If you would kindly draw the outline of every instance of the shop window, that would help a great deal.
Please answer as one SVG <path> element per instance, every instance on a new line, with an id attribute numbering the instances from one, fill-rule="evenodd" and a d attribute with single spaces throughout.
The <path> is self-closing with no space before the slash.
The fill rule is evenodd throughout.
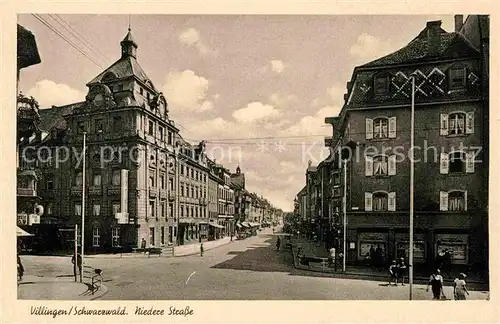
<path id="1" fill-rule="evenodd" d="M 120 246 L 120 228 L 118 227 L 113 227 L 112 230 L 112 246 L 115 247 Z"/>

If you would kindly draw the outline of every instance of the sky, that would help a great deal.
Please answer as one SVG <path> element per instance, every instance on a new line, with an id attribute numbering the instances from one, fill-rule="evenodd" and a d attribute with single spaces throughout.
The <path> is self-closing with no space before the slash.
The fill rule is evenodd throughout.
<path id="1" fill-rule="evenodd" d="M 351 78 L 354 67 L 391 53 L 406 45 L 425 27 L 427 21 L 441 20 L 443 29 L 453 32 L 453 16 L 431 16 L 323 15 L 319 16 L 237 15 L 66 15 L 39 15 L 81 51 L 76 49 L 32 15 L 18 15 L 18 22 L 35 35 L 42 63 L 21 70 L 19 90 L 35 97 L 43 108 L 83 101 L 87 92 L 86 83 L 120 58 L 120 41 L 126 36 L 129 20 L 133 36 L 138 45 L 137 60 L 158 90 L 163 92 L 168 102 L 170 118 L 174 120 L 184 138 L 193 143 L 206 140 L 208 155 L 234 172 L 238 164 L 245 175 L 247 189 L 265 197 L 276 206 L 286 211 L 293 211 L 293 199 L 305 184 L 305 172 L 309 159 L 314 166 L 329 156 L 324 144 L 324 136 L 332 136 L 332 127 L 324 123 L 324 118 L 335 116 L 340 112 L 347 83 Z"/>

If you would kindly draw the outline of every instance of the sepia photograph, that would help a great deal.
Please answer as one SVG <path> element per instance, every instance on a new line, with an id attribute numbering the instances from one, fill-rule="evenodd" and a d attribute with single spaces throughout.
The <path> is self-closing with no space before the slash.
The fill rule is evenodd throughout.
<path id="1" fill-rule="evenodd" d="M 462 301 L 490 299 L 489 182 L 490 177 L 489 16 L 471 13 L 440 15 L 215 15 L 131 14 L 18 13 L 17 17 L 17 139 L 16 143 L 17 193 L 17 299 L 37 301 L 198 300 L 348 300 Z M 51 308 L 34 303 L 30 314 L 48 315 Z M 194 311 L 191 306 L 164 310 L 182 316 Z M 147 306 L 133 314 L 154 312 Z"/>

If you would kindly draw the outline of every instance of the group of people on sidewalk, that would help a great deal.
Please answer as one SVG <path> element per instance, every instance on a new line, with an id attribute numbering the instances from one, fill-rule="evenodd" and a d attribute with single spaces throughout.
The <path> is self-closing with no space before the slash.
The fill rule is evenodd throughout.
<path id="1" fill-rule="evenodd" d="M 441 299 L 446 300 L 447 298 L 444 293 L 443 286 L 444 286 L 443 282 L 443 278 L 439 269 L 436 269 L 430 277 L 427 287 L 426 291 L 429 291 L 429 287 L 431 287 L 433 295 L 433 300 L 439 300 Z M 454 280 L 453 287 L 453 294 L 455 300 L 466 300 L 466 295 L 469 295 L 469 292 L 466 286 L 466 276 L 464 273 L 460 273 L 458 277 Z"/>

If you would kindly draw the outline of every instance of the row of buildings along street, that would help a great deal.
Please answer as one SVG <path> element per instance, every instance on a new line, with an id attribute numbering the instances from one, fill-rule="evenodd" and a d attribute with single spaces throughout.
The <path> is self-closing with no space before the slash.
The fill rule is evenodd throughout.
<path id="1" fill-rule="evenodd" d="M 330 148 L 330 156 L 317 164 L 310 163 L 305 172 L 305 186 L 296 194 L 294 215 L 286 219 L 285 228 L 290 232 L 300 232 L 325 243 L 327 248 L 334 247 L 345 255 L 348 266 L 369 264 L 377 250 L 387 267 L 393 259 L 409 258 L 410 186 L 414 185 L 414 260 L 416 268 L 423 267 L 430 270 L 439 254 L 449 251 L 454 267 L 482 274 L 483 278 L 488 278 L 488 212 L 489 126 L 489 17 L 473 15 L 467 16 L 455 15 L 455 31 L 448 32 L 441 28 L 441 21 L 431 21 L 405 46 L 393 53 L 355 68 L 347 85 L 342 110 L 337 117 L 326 118 L 325 122 L 333 127 L 332 136 L 325 138 L 325 146 Z M 414 135 L 414 183 L 410 183 L 410 166 L 409 153 L 412 130 Z M 412 128 L 410 109 L 413 97 L 415 107 L 414 129 Z"/>
<path id="2" fill-rule="evenodd" d="M 119 247 L 130 250 L 135 247 L 159 247 L 173 253 L 173 247 L 228 237 L 246 236 L 260 228 L 275 225 L 280 221 L 283 212 L 262 196 L 247 190 L 245 186 L 245 174 L 238 166 L 234 172 L 206 156 L 205 142 L 191 143 L 183 138 L 174 120 L 170 119 L 167 100 L 149 79 L 137 60 L 138 45 L 129 29 L 121 43 L 121 52 L 118 60 L 87 83 L 88 91 L 84 102 L 69 102 L 64 106 L 39 107 L 36 98 L 29 98 L 20 93 L 17 100 L 18 132 L 18 155 L 17 226 L 34 236 L 23 241 L 24 248 L 35 253 L 71 252 L 73 232 L 60 230 L 80 226 L 84 215 L 84 245 L 88 252 L 114 251 Z M 19 70 L 41 62 L 34 35 L 18 24 L 18 79 Z M 85 140 L 85 162 L 82 157 Z"/>

